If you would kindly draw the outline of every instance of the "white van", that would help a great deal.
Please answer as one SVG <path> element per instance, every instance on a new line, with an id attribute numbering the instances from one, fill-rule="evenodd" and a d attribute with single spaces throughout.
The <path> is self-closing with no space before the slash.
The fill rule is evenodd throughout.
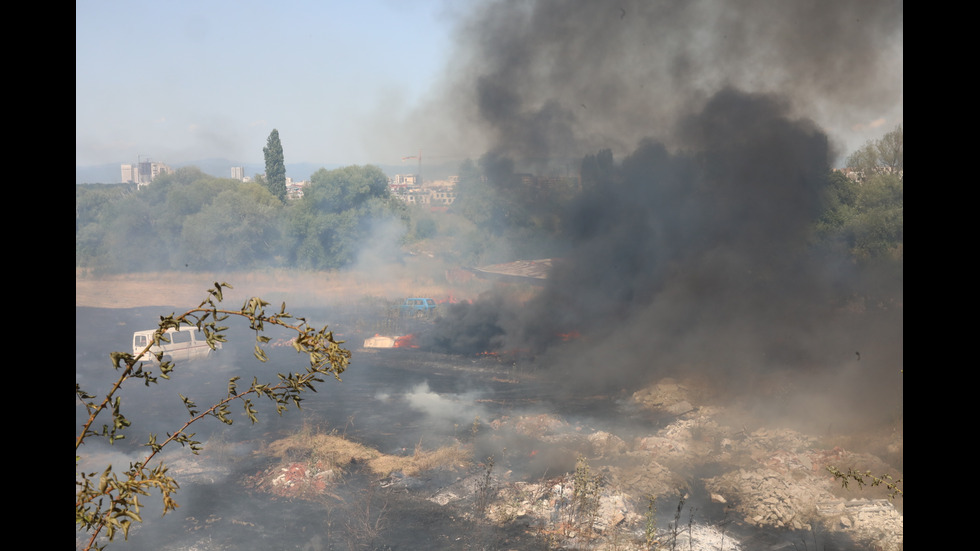
<path id="1" fill-rule="evenodd" d="M 208 357 L 213 351 L 207 343 L 204 333 L 198 330 L 196 326 L 182 326 L 179 331 L 173 328 L 168 329 L 166 335 L 170 342 L 161 342 L 157 345 L 151 347 L 148 354 L 144 356 L 143 361 L 156 362 L 156 354 L 162 352 L 164 361 L 178 362 Z M 145 349 L 148 344 L 152 342 L 155 330 L 136 331 L 133 336 L 133 356 L 137 355 Z M 216 348 L 221 349 L 221 343 L 217 342 Z"/>

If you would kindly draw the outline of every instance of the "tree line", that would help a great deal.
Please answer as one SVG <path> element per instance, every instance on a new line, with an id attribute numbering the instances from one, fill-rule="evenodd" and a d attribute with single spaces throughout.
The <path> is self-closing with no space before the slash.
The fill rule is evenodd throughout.
<path id="1" fill-rule="evenodd" d="M 392 242 L 385 252 L 391 261 L 399 260 L 399 247 L 439 237 L 441 253 L 453 262 L 468 264 L 504 261 L 498 250 L 513 257 L 534 258 L 563 255 L 583 230 L 596 201 L 608 200 L 621 179 L 630 177 L 630 159 L 617 165 L 608 149 L 582 157 L 578 177 L 530 185 L 511 160 L 491 153 L 460 164 L 457 197 L 450 213 L 440 216 L 404 204 L 389 192 L 387 175 L 376 165 L 352 166 L 314 172 L 301 199 L 286 200 L 284 161 L 278 131 L 273 131 L 265 148 L 267 174 L 248 183 L 211 176 L 192 166 L 159 176 L 143 188 L 125 184 L 76 184 L 76 267 L 105 272 L 246 270 L 280 266 L 317 270 L 341 269 L 355 264 L 359 250 L 382 239 Z M 903 249 L 903 133 L 901 125 L 877 140 L 870 141 L 846 159 L 853 174 L 828 169 L 821 212 L 812 222 L 811 246 L 818 251 L 851 259 L 858 263 L 901 262 Z"/>
<path id="2" fill-rule="evenodd" d="M 389 195 L 386 175 L 376 166 L 352 166 L 335 170 L 321 169 L 314 173 L 302 199 L 285 202 L 259 181 L 243 183 L 234 179 L 209 176 L 195 167 L 185 167 L 157 177 L 151 184 L 140 189 L 130 185 L 76 185 L 76 267 L 91 268 L 109 272 L 125 272 L 188 269 L 194 270 L 251 269 L 272 266 L 292 266 L 311 269 L 336 269 L 354 262 L 358 242 L 369 237 L 373 225 L 385 219 L 405 223 L 409 216 L 403 205 Z"/>

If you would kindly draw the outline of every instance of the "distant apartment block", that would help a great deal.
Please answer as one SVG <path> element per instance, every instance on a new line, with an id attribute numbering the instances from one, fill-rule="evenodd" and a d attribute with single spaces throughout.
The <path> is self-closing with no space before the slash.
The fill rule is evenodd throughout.
<path id="1" fill-rule="evenodd" d="M 416 178 L 403 175 L 395 175 L 389 179 L 389 189 L 392 195 L 407 204 L 427 207 L 433 211 L 445 211 L 456 201 L 459 176 L 451 176 L 447 180 L 427 181 L 421 185 L 415 185 Z M 520 173 L 513 176 L 528 196 L 536 201 L 552 201 L 569 197 L 581 191 L 581 180 L 579 175 L 563 176 L 537 176 L 527 173 Z"/>
<path id="2" fill-rule="evenodd" d="M 391 178 L 389 182 L 391 186 L 407 186 L 411 187 L 419 184 L 417 175 L 413 174 L 397 174 Z"/>
<path id="3" fill-rule="evenodd" d="M 835 168 L 834 170 L 843 174 L 851 180 L 860 184 L 864 182 L 871 176 L 885 174 L 896 174 L 901 181 L 904 177 L 904 170 L 897 169 L 889 166 L 874 166 L 872 174 L 865 174 L 865 172 L 852 167 L 840 168 Z"/>
<path id="4" fill-rule="evenodd" d="M 161 174 L 170 174 L 174 173 L 174 169 L 162 163 L 146 161 L 142 161 L 136 164 L 125 164 L 121 165 L 121 181 L 124 183 L 136 183 L 139 189 L 150 184 L 154 178 Z"/>
<path id="5" fill-rule="evenodd" d="M 455 177 L 449 180 L 428 182 L 421 185 L 417 184 L 418 180 L 417 175 L 404 175 L 398 174 L 389 179 L 389 189 L 394 196 L 407 204 L 433 207 L 447 207 L 455 201 L 456 195 L 455 185 L 456 181 Z"/>
<path id="6" fill-rule="evenodd" d="M 231 167 L 231 178 L 240 181 L 245 181 L 244 167 L 240 166 Z"/>
<path id="7" fill-rule="evenodd" d="M 138 182 L 138 176 L 137 165 L 123 164 L 121 167 L 121 183 L 134 183 Z"/>
<path id="8" fill-rule="evenodd" d="M 303 198 L 305 188 L 309 185 L 309 181 L 295 181 L 290 177 L 286 177 L 287 200 L 298 200 Z"/>

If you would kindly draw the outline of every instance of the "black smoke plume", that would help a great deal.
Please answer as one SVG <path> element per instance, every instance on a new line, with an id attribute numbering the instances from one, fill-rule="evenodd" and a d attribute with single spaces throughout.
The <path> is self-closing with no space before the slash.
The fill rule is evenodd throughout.
<path id="1" fill-rule="evenodd" d="M 456 51 L 443 90 L 413 122 L 412 135 L 421 136 L 433 151 L 456 152 L 464 144 L 470 147 L 469 156 L 492 152 L 515 158 L 520 170 L 540 174 L 548 170 L 576 168 L 582 156 L 609 148 L 621 159 L 647 137 L 677 147 L 676 122 L 701 111 L 720 90 L 733 89 L 782 97 L 794 118 L 809 118 L 826 128 L 865 127 L 885 116 L 902 120 L 903 4 L 900 0 L 797 2 L 754 0 L 735 2 L 684 2 L 656 0 L 601 2 L 582 0 L 499 0 L 478 3 L 457 27 Z M 881 133 L 863 136 L 852 148 Z"/>
<path id="2" fill-rule="evenodd" d="M 516 170 L 544 174 L 572 169 L 581 176 L 581 191 L 562 227 L 567 248 L 542 293 L 527 304 L 513 304 L 498 294 L 476 304 L 452 308 L 429 338 L 439 349 L 475 353 L 479 347 L 533 351 L 566 382 L 613 387 L 686 370 L 752 385 L 757 372 L 786 368 L 818 373 L 826 381 L 860 349 L 876 349 L 878 362 L 848 375 L 854 387 L 871 384 L 875 375 L 887 371 L 900 381 L 902 336 L 901 283 L 886 291 L 900 306 L 856 319 L 848 306 L 859 280 L 846 260 L 817 255 L 808 244 L 808 229 L 821 209 L 825 180 L 842 147 L 822 127 L 901 111 L 902 5 L 901 1 L 804 3 L 599 2 L 543 0 L 489 2 L 459 34 L 465 41 L 447 101 L 474 134 L 484 136 L 488 156 L 510 159 Z"/>
<path id="3" fill-rule="evenodd" d="M 821 189 L 830 166 L 827 138 L 811 122 L 788 120 L 785 106 L 774 99 L 724 89 L 708 104 L 704 112 L 683 120 L 680 132 L 688 145 L 682 152 L 670 153 L 662 142 L 645 141 L 636 151 L 595 179 L 583 181 L 583 189 L 568 217 L 566 237 L 572 248 L 553 272 L 543 292 L 528 305 L 513 305 L 497 295 L 476 305 L 459 306 L 435 339 L 447 349 L 475 351 L 472 345 L 540 351 L 574 333 L 589 335 L 627 322 L 651 306 L 669 300 L 685 306 L 672 306 L 670 332 L 688 332 L 692 326 L 758 317 L 762 311 L 774 319 L 801 312 L 800 296 L 816 302 L 825 302 L 805 255 L 807 230 L 820 207 Z"/>

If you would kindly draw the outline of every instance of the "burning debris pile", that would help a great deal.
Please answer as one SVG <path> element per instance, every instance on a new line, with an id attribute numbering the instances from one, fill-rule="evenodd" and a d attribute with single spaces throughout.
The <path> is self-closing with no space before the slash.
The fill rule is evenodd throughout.
<path id="1" fill-rule="evenodd" d="M 392 336 L 384 336 L 376 333 L 375 335 L 364 340 L 363 348 L 368 349 L 403 348 L 419 348 L 414 335 Z"/>

